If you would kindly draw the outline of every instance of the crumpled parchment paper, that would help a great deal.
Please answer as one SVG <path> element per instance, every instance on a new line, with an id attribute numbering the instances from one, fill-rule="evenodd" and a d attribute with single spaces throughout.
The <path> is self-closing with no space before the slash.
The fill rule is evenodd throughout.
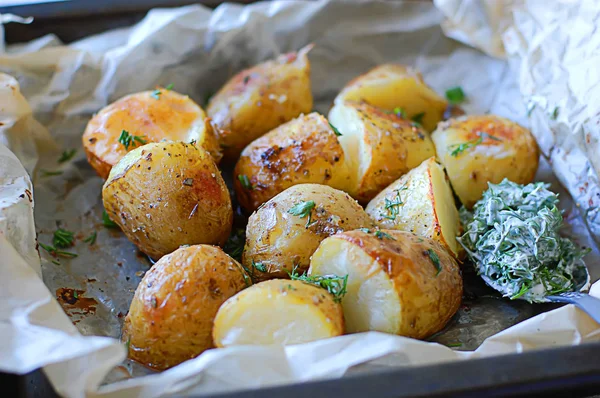
<path id="1" fill-rule="evenodd" d="M 438 92 L 460 84 L 469 97 L 466 113 L 493 112 L 528 125 L 527 109 L 522 99 L 523 77 L 513 72 L 509 64 L 444 37 L 440 26 L 445 16 L 428 2 L 272 2 L 243 6 L 226 4 L 213 11 L 197 6 L 151 11 L 143 21 L 131 28 L 112 31 L 64 47 L 53 35 L 10 48 L 0 54 L 0 71 L 15 77 L 0 75 L 0 234 L 0 371 L 26 373 L 41 366 L 58 392 L 67 397 L 156 397 L 172 393 L 195 394 L 330 378 L 383 366 L 422 365 L 600 340 L 598 324 L 570 305 L 533 316 L 550 308 L 488 296 L 477 277 L 466 272 L 467 292 L 478 298 L 465 298 L 465 304 L 446 330 L 432 339 L 442 343 L 461 342 L 463 351 L 455 351 L 440 344 L 378 333 L 355 334 L 297 346 L 279 347 L 239 347 L 211 350 L 166 372 L 152 374 L 124 361 L 126 351 L 118 339 L 121 321 L 141 275 L 150 266 L 120 232 L 101 227 L 101 181 L 85 163 L 80 137 L 91 114 L 125 94 L 171 83 L 203 105 L 207 96 L 217 90 L 235 71 L 283 52 L 297 49 L 310 42 L 317 44 L 310 56 L 316 109 L 325 113 L 336 93 L 348 80 L 382 62 L 414 64 Z M 554 183 L 552 189 L 561 192 L 568 225 L 565 231 L 594 251 L 586 258 L 594 281 L 600 276 L 599 253 L 576 209 L 544 162 L 536 178 Z M 42 252 L 43 282 L 39 275 L 40 262 L 35 251 L 36 228 L 39 241 L 48 244 L 57 225 L 77 232 L 76 259 L 57 261 Z M 84 308 L 67 303 L 59 292 L 66 288 L 82 292 L 78 295 L 95 304 Z M 477 39 L 470 30 L 462 35 L 467 43 L 483 46 L 485 35 Z M 78 151 L 73 161 L 57 162 L 62 151 L 73 148 Z M 93 231 L 98 231 L 97 245 L 91 246 L 81 241 Z M 493 23 L 488 33 L 497 31 L 500 24 Z M 61 175 L 47 177 L 47 172 L 63 171 Z M 575 112 L 565 103 L 565 115 Z M 543 111 L 535 117 L 549 119 Z M 35 197 L 35 228 L 32 211 Z M 597 283 L 591 293 L 600 293 Z"/>

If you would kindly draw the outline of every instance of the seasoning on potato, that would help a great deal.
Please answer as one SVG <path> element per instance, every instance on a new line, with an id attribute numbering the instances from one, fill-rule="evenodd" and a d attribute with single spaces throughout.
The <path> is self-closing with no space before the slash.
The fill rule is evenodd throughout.
<path id="1" fill-rule="evenodd" d="M 340 233 L 323 240 L 311 259 L 309 276 L 330 275 L 348 275 L 347 290 L 342 302 L 347 332 L 379 331 L 414 338 L 424 338 L 441 330 L 458 310 L 462 296 L 462 280 L 457 262 L 444 248 L 435 241 L 417 236 L 408 232 L 392 230 L 358 230 Z"/>
<path id="2" fill-rule="evenodd" d="M 337 128 L 341 134 L 338 139 L 344 150 L 346 163 L 348 164 L 349 184 L 346 189 L 349 194 L 360 202 L 365 204 L 391 183 L 426 159 L 435 155 L 435 149 L 429 135 L 418 123 L 412 122 L 400 107 L 392 111 L 386 111 L 368 104 L 349 101 L 335 103 L 329 114 L 329 122 Z"/>
<path id="3" fill-rule="evenodd" d="M 144 145 L 131 151 L 112 169 L 108 179 L 103 186 L 102 195 L 104 206 L 110 219 L 118 224 L 127 237 L 143 252 L 156 259 L 171 252 L 184 244 L 210 244 L 221 245 L 225 243 L 231 230 L 233 219 L 233 213 L 229 192 L 218 169 L 209 153 L 200 146 L 181 142 L 160 142 Z"/>
<path id="4" fill-rule="evenodd" d="M 137 288 L 124 323 L 122 339 L 127 344 L 129 357 L 143 364 L 158 370 L 164 370 L 199 355 L 204 351 L 213 347 L 212 334 L 213 321 L 219 308 L 225 301 L 251 284 L 250 279 L 241 265 L 217 247 L 206 245 L 197 245 L 181 248 L 162 258 L 146 273 Z"/>
<path id="5" fill-rule="evenodd" d="M 254 210 L 267 201 L 291 186 L 304 183 L 322 184 L 345 190 L 349 178 L 343 149 L 339 142 L 337 134 L 325 117 L 317 113 L 309 113 L 282 125 L 248 145 L 243 151 L 234 171 L 234 188 L 240 205 L 249 212 Z"/>
<path id="6" fill-rule="evenodd" d="M 375 106 L 391 111 L 396 108 L 402 109 L 409 118 L 419 123 L 428 131 L 433 131 L 438 123 L 442 118 L 448 104 L 446 100 L 438 94 L 425 83 L 421 74 L 415 69 L 403 65 L 391 64 L 384 64 L 374 68 L 362 75 L 349 82 L 334 100 L 335 104 L 341 103 L 345 101 L 365 101 Z"/>
<path id="7" fill-rule="evenodd" d="M 464 251 L 456 239 L 461 233 L 461 223 L 451 188 L 443 168 L 435 159 L 431 157 L 390 185 L 373 199 L 366 208 L 366 212 L 376 223 L 380 228 L 398 230 L 411 232 L 419 236 L 432 239 L 440 243 L 446 248 L 457 258 L 463 257 Z"/>
<path id="8" fill-rule="evenodd" d="M 492 115 L 458 117 L 441 123 L 432 135 L 438 158 L 444 166 L 448 174 L 452 187 L 462 203 L 468 208 L 472 208 L 475 202 L 481 198 L 482 194 L 488 187 L 488 182 L 496 184 L 506 178 L 518 184 L 527 184 L 532 182 L 538 168 L 539 154 L 537 143 L 529 130 L 507 119 Z"/>
<path id="9" fill-rule="evenodd" d="M 313 104 L 310 77 L 310 65 L 307 55 L 313 45 L 309 45 L 297 52 L 288 53 L 240 72 L 230 79 L 210 100 L 207 110 L 208 114 L 221 129 L 219 139 L 226 158 L 233 161 L 246 145 L 269 131 L 301 114 L 310 112 Z"/>
<path id="10" fill-rule="evenodd" d="M 242 263 L 253 275 L 256 280 L 286 277 L 296 268 L 299 273 L 307 271 L 310 261 L 310 257 L 317 248 L 320 242 L 327 237 L 343 231 L 372 226 L 372 222 L 362 207 L 346 193 L 324 185 L 310 184 L 301 184 L 289 188 L 273 198 L 250 216 L 246 231 L 246 243 L 242 259 Z"/>
<path id="11" fill-rule="evenodd" d="M 225 347 L 239 345 L 270 345 L 274 344 L 285 345 L 298 344 L 338 336 L 344 334 L 344 321 L 341 305 L 335 301 L 333 296 L 324 289 L 298 280 L 282 280 L 276 279 L 255 284 L 227 300 L 218 311 L 214 321 L 213 336 L 216 347 Z"/>
<path id="12" fill-rule="evenodd" d="M 211 123 L 202 109 L 189 97 L 165 88 L 158 88 L 152 91 L 147 91 L 129 95 L 122 98 L 104 108 L 89 121 L 82 138 L 85 151 L 90 164 L 102 178 L 106 179 L 112 167 L 128 152 L 146 143 L 157 142 L 164 139 L 176 141 L 195 142 L 209 151 L 216 162 L 220 161 L 221 155 L 215 132 Z"/>

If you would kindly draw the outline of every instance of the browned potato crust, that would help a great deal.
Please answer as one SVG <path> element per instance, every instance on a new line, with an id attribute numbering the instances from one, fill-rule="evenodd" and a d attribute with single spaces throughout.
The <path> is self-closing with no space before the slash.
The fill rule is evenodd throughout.
<path id="1" fill-rule="evenodd" d="M 234 260 L 217 247 L 206 245 L 197 245 L 179 249 L 161 259 L 145 274 L 136 291 L 124 323 L 122 340 L 127 343 L 129 357 L 154 369 L 163 370 L 200 355 L 205 350 L 213 348 L 212 335 L 213 320 L 221 304 L 250 284 L 250 279 L 239 263 Z"/>
<path id="2" fill-rule="evenodd" d="M 311 110 L 313 103 L 310 80 L 310 64 L 307 57 L 312 45 L 302 48 L 298 53 L 288 53 L 240 72 L 230 79 L 211 99 L 206 112 L 222 130 L 219 139 L 227 160 L 234 160 L 246 145 L 281 124 Z"/>
<path id="3" fill-rule="evenodd" d="M 128 153 L 111 171 L 109 178 L 105 183 L 102 192 L 104 206 L 111 220 L 117 223 L 129 239 L 143 252 L 154 258 L 158 258 L 171 252 L 184 244 L 224 244 L 230 234 L 233 218 L 233 213 L 229 192 L 217 167 L 207 151 L 200 146 L 178 142 L 161 142 L 142 146 Z"/>
<path id="4" fill-rule="evenodd" d="M 246 231 L 246 242 L 242 262 L 253 273 L 255 278 L 259 280 L 282 277 L 286 279 L 295 266 L 301 274 L 308 269 L 310 257 L 324 238 L 340 232 L 365 227 L 370 227 L 373 223 L 360 205 L 346 193 L 324 185 L 310 184 L 301 184 L 289 188 L 273 198 L 250 216 Z M 310 201 L 314 201 L 314 208 L 304 217 L 290 214 L 290 210 L 295 206 Z"/>
<path id="5" fill-rule="evenodd" d="M 128 152 L 141 145 L 140 141 L 134 141 L 127 147 L 118 140 L 124 130 L 133 136 L 137 136 L 146 143 L 157 142 L 163 139 L 188 142 L 194 141 L 209 151 L 217 163 L 221 158 L 220 150 L 214 130 L 204 111 L 189 97 L 163 88 L 158 88 L 157 92 L 147 91 L 129 95 L 118 100 L 104 108 L 89 121 L 82 138 L 83 144 L 89 163 L 102 178 L 106 179 L 112 167 Z"/>
<path id="6" fill-rule="evenodd" d="M 462 281 L 458 265 L 453 257 L 437 242 L 403 231 L 381 230 L 379 234 L 360 231 L 349 231 L 334 235 L 324 240 L 312 257 L 309 275 L 348 275 L 347 293 L 342 300 L 347 331 L 351 333 L 373 330 L 416 338 L 424 338 L 441 330 L 458 310 L 462 296 Z"/>
<path id="7" fill-rule="evenodd" d="M 249 212 L 254 210 L 267 201 L 291 186 L 304 183 L 325 184 L 342 190 L 347 184 L 348 176 L 343 150 L 335 133 L 325 118 L 317 113 L 309 113 L 282 125 L 248 145 L 244 150 L 234 170 L 234 188 L 240 205 Z M 246 178 L 249 184 L 242 183 Z"/>

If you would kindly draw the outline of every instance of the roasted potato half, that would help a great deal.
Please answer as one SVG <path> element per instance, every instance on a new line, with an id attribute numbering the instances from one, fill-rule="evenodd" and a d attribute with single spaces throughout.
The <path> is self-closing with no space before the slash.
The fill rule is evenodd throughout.
<path id="1" fill-rule="evenodd" d="M 310 262 L 310 257 L 323 239 L 340 232 L 365 227 L 373 225 L 363 208 L 346 193 L 327 186 L 314 184 L 300 184 L 292 187 L 279 194 L 262 206 L 250 216 L 246 231 L 246 241 L 242 262 L 257 280 L 285 277 L 297 266 L 297 271 L 301 273 L 307 270 Z"/>
<path id="2" fill-rule="evenodd" d="M 417 118 L 427 131 L 433 131 L 438 123 L 442 118 L 448 104 L 446 100 L 440 96 L 424 82 L 422 75 L 416 70 L 407 66 L 392 64 L 385 64 L 374 68 L 362 75 L 349 82 L 334 100 L 335 104 L 342 103 L 346 101 L 365 101 L 373 105 L 390 111 L 396 108 L 402 108 L 409 118 Z"/>
<path id="3" fill-rule="evenodd" d="M 419 236 L 429 238 L 438 242 L 448 249 L 457 258 L 461 258 L 465 252 L 455 239 L 461 234 L 462 229 L 458 212 L 450 185 L 443 168 L 435 159 L 431 157 L 393 183 L 375 197 L 366 207 L 366 211 L 379 227 L 385 229 L 392 229 L 411 232 Z"/>
<path id="4" fill-rule="evenodd" d="M 301 114 L 310 112 L 313 104 L 310 77 L 310 65 L 307 55 L 313 45 L 309 45 L 297 52 L 288 53 L 240 72 L 233 77 L 211 98 L 207 108 L 208 114 L 221 129 L 219 140 L 227 159 L 234 160 L 246 145 L 269 131 Z"/>
<path id="5" fill-rule="evenodd" d="M 365 103 L 347 101 L 336 103 L 329 113 L 329 122 L 339 130 L 341 136 L 337 137 L 344 150 L 346 163 L 348 164 L 349 184 L 346 191 L 360 202 L 365 204 L 392 182 L 413 168 L 418 166 L 423 160 L 435 155 L 435 149 L 428 133 L 421 128 L 419 124 L 410 121 L 399 114 L 381 109 Z"/>
<path id="6" fill-rule="evenodd" d="M 199 355 L 204 351 L 213 347 L 212 334 L 213 321 L 219 308 L 225 301 L 252 283 L 240 264 L 234 260 L 217 247 L 206 245 L 197 245 L 179 249 L 168 255 L 161 258 L 144 276 L 137 288 L 124 323 L 122 340 L 127 343 L 129 357 L 143 364 L 159 370 L 167 369 Z"/>
<path id="7" fill-rule="evenodd" d="M 443 247 L 433 240 L 422 238 L 408 232 L 392 230 L 372 230 L 368 233 L 358 230 L 340 233 L 323 240 L 312 257 L 309 275 L 315 276 L 334 275 L 348 275 L 347 292 L 342 300 L 347 332 L 378 331 L 416 338 L 424 338 L 442 329 L 459 308 L 462 295 L 462 280 L 457 262 Z"/>
<path id="8" fill-rule="evenodd" d="M 317 113 L 309 113 L 282 125 L 248 145 L 244 150 L 234 169 L 234 188 L 240 205 L 249 212 L 255 210 L 259 206 L 291 186 L 304 183 L 324 184 L 340 189 L 345 189 L 349 178 L 343 150 L 334 131 L 325 117 Z"/>
<path id="9" fill-rule="evenodd" d="M 467 116 L 449 120 L 440 124 L 432 136 L 438 158 L 445 167 L 454 190 L 461 202 L 470 209 L 488 187 L 488 182 L 498 184 L 505 178 L 516 183 L 525 184 L 532 182 L 538 168 L 539 150 L 536 142 L 529 130 L 507 119 L 492 115 L 482 115 L 478 116 Z"/>
<path id="10" fill-rule="evenodd" d="M 103 186 L 102 195 L 104 206 L 111 220 L 117 223 L 124 233 L 139 249 L 153 258 L 159 258 L 186 244 L 224 244 L 232 228 L 233 214 L 229 193 L 218 169 L 209 153 L 200 146 L 181 142 L 160 142 L 145 145 L 130 152 L 112 169 L 108 179 Z"/>
<path id="11" fill-rule="evenodd" d="M 213 126 L 203 110 L 189 97 L 164 88 L 158 88 L 153 91 L 147 91 L 129 95 L 122 98 L 104 108 L 89 121 L 82 138 L 85 151 L 90 164 L 102 178 L 106 179 L 112 167 L 128 152 L 144 144 L 164 140 L 195 142 L 209 151 L 217 164 L 221 158 L 221 153 Z"/>
<path id="12" fill-rule="evenodd" d="M 218 348 L 239 345 L 287 345 L 303 343 L 342 335 L 344 331 L 344 321 L 341 305 L 335 301 L 332 295 L 324 289 L 296 280 L 272 280 L 258 283 L 230 298 L 221 306 L 215 318 L 213 332 L 214 343 Z"/>

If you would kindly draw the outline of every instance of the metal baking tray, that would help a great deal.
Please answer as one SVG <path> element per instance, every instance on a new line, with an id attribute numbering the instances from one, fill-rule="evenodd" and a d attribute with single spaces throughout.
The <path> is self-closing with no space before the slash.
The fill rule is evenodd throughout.
<path id="1" fill-rule="evenodd" d="M 342 396 L 350 398 L 370 396 L 379 398 L 404 397 L 523 397 L 542 396 L 546 398 L 559 397 L 590 397 L 600 392 L 600 343 L 568 347 L 422 367 L 396 368 L 374 371 L 347 376 L 342 379 L 320 381 L 256 390 L 214 395 L 219 398 L 323 397 Z M 0 12 L 34 17 L 36 23 L 29 25 L 5 24 L 5 36 L 8 43 L 25 42 L 49 33 L 56 34 L 63 42 L 70 42 L 92 34 L 119 27 L 131 25 L 142 19 L 148 10 L 155 7 L 172 7 L 198 3 L 214 7 L 222 2 L 217 0 L 192 1 L 186 0 L 130 0 L 126 2 L 118 0 L 72 0 L 63 2 L 35 3 L 19 6 L 0 6 Z M 42 371 L 38 370 L 27 375 L 19 376 L 0 373 L 0 391 L 11 397 L 57 397 Z M 236 2 L 247 3 L 252 1 L 245 0 Z"/>

